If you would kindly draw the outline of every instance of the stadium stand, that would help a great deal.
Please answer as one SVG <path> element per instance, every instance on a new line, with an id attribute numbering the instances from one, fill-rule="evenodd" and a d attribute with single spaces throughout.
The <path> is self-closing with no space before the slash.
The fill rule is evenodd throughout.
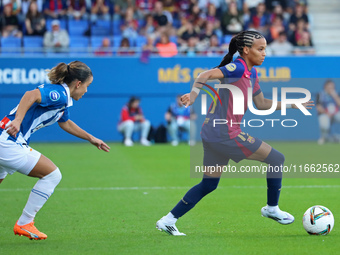
<path id="1" fill-rule="evenodd" d="M 314 54 L 314 40 L 316 40 L 316 50 L 323 50 L 318 46 L 326 41 L 322 35 L 327 32 L 321 31 L 326 25 L 333 24 L 330 28 L 339 29 L 338 22 L 330 22 L 326 16 L 317 13 L 321 4 L 316 0 L 311 0 L 307 7 L 307 0 L 260 0 L 256 1 L 242 0 L 217 0 L 213 1 L 193 0 L 189 1 L 185 0 L 171 1 L 167 0 L 155 1 L 132 1 L 104 0 L 104 4 L 108 7 L 109 11 L 104 18 L 93 19 L 93 7 L 101 1 L 91 0 L 87 1 L 86 14 L 77 20 L 77 15 L 65 12 L 68 1 L 57 0 L 61 2 L 59 14 L 54 14 L 57 10 L 52 10 L 49 0 L 41 7 L 45 15 L 47 31 L 51 31 L 53 19 L 57 18 L 60 22 L 60 28 L 67 31 L 71 39 L 71 43 L 64 53 L 75 55 L 79 53 L 92 53 L 99 45 L 100 38 L 109 37 L 113 48 L 120 47 L 120 43 L 124 37 L 128 38 L 134 53 L 139 55 L 147 41 L 147 37 L 151 37 L 154 42 L 154 46 L 159 42 L 161 34 L 165 32 L 169 35 L 170 42 L 176 43 L 179 50 L 178 54 L 182 54 L 181 49 L 187 48 L 189 39 L 195 37 L 190 42 L 190 47 L 195 49 L 198 54 L 207 54 L 209 47 L 216 47 L 215 43 L 211 46 L 211 36 L 217 36 L 218 40 L 217 47 L 221 47 L 220 54 L 225 54 L 233 34 L 245 29 L 256 29 L 265 35 L 269 43 L 275 40 L 280 32 L 285 32 L 289 41 L 296 46 L 291 54 Z M 23 38 L 9 39 L 15 37 L 15 33 L 5 32 L 6 18 L 4 14 L 0 15 L 0 25 L 3 39 L 10 34 L 1 46 L 1 54 L 29 54 L 33 52 L 44 52 L 39 39 L 34 37 L 31 41 L 25 33 L 25 13 L 23 9 L 20 14 L 14 14 L 21 22 L 20 27 L 23 33 Z M 335 0 L 325 0 L 320 12 L 328 10 L 336 16 L 336 11 L 340 9 L 340 3 Z M 313 10 L 316 22 L 311 25 L 313 19 L 307 10 Z M 205 28 L 208 23 L 213 24 L 213 31 Z M 332 50 L 337 45 L 340 39 L 335 38 Z M 186 31 L 191 25 L 194 32 Z M 16 47 L 24 47 L 24 50 L 12 49 Z M 334 35 L 339 33 L 331 33 L 327 30 L 328 34 Z M 7 6 L 10 2 L 3 1 Z M 5 8 L 1 5 L 0 12 Z M 327 37 L 327 44 L 331 41 Z M 301 19 L 305 21 L 303 25 Z"/>

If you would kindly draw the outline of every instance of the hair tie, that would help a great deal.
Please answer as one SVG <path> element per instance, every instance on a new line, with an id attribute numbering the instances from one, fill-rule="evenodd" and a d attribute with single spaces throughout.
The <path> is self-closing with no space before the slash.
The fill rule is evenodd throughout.
<path id="1" fill-rule="evenodd" d="M 70 68 L 68 64 L 67 66 L 67 71 L 69 75 L 70 73 Z"/>

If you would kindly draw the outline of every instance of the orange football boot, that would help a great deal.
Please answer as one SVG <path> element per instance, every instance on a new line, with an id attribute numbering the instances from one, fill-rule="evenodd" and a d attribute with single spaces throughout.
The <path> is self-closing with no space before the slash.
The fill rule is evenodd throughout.
<path id="1" fill-rule="evenodd" d="M 32 239 L 37 240 L 42 240 L 47 238 L 47 235 L 39 231 L 34 225 L 34 221 L 33 221 L 30 223 L 25 225 L 19 226 L 16 221 L 16 223 L 13 230 L 15 235 L 24 236 L 25 236 L 32 240 Z"/>

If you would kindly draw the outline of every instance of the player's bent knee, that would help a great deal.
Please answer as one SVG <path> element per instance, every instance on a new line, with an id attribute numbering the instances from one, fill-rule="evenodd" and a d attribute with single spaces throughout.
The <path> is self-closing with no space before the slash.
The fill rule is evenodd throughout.
<path id="1" fill-rule="evenodd" d="M 273 148 L 272 149 L 271 151 L 265 160 L 264 161 L 265 163 L 273 165 L 283 165 L 285 160 L 285 156 L 280 152 Z"/>
<path id="2" fill-rule="evenodd" d="M 204 186 L 204 193 L 208 194 L 209 193 L 210 193 L 215 190 L 218 186 L 220 178 L 203 178 L 202 183 Z"/>
<path id="3" fill-rule="evenodd" d="M 54 171 L 47 175 L 42 178 L 42 180 L 44 180 L 50 182 L 52 185 L 57 186 L 61 180 L 62 179 L 62 175 L 59 169 L 59 168 L 55 169 Z"/>

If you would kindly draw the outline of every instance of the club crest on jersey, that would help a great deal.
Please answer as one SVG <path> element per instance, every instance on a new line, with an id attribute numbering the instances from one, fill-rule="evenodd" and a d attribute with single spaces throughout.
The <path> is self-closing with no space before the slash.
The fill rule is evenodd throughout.
<path id="1" fill-rule="evenodd" d="M 252 144 L 255 142 L 255 138 L 251 136 L 248 136 L 247 141 Z"/>
<path id="2" fill-rule="evenodd" d="M 237 66 L 233 63 L 229 63 L 231 64 L 226 65 L 226 69 L 231 72 L 235 71 L 236 67 Z"/>
<path id="3" fill-rule="evenodd" d="M 60 94 L 56 91 L 54 90 L 50 92 L 49 95 L 49 96 L 52 101 L 56 101 L 59 100 L 60 96 Z"/>

